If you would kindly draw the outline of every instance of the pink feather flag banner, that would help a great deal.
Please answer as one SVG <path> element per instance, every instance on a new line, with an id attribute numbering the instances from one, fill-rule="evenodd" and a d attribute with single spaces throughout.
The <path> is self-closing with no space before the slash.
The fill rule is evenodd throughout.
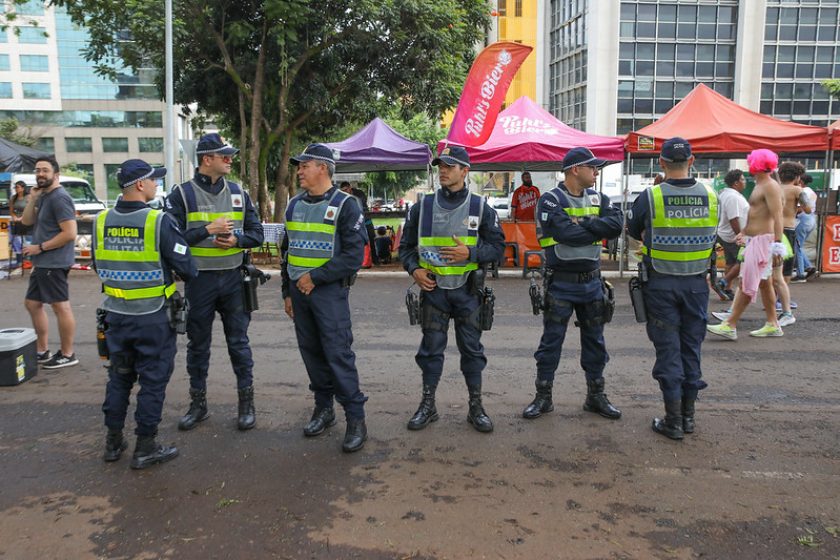
<path id="1" fill-rule="evenodd" d="M 482 50 L 476 58 L 467 77 L 454 118 L 445 142 L 470 147 L 483 145 L 490 136 L 510 85 L 518 69 L 534 48 L 529 46 L 511 42 L 496 42 Z"/>

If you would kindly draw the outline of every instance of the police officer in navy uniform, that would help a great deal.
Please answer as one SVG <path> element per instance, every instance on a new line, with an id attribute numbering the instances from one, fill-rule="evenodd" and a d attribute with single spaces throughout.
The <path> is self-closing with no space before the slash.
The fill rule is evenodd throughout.
<path id="1" fill-rule="evenodd" d="M 699 392 L 708 385 L 702 380 L 701 363 L 701 347 L 706 331 L 709 288 L 706 279 L 708 264 L 715 243 L 718 222 L 716 193 L 690 176 L 690 169 L 694 160 L 689 142 L 677 136 L 663 142 L 659 163 L 665 171 L 665 180 L 637 199 L 628 215 L 628 233 L 643 242 L 643 266 L 648 270 L 648 280 L 642 287 L 647 315 L 647 333 L 657 352 L 652 375 L 658 381 L 664 400 L 665 418 L 654 418 L 652 426 L 653 431 L 675 440 L 682 440 L 685 434 L 694 432 L 695 401 Z"/>
<path id="2" fill-rule="evenodd" d="M 415 359 L 422 372 L 423 396 L 419 407 L 408 423 L 408 430 L 420 430 L 438 419 L 435 403 L 435 392 L 442 374 L 450 318 L 454 318 L 456 341 L 461 356 L 460 367 L 467 385 L 469 398 L 468 422 L 479 432 L 491 432 L 494 425 L 482 406 L 482 374 L 487 362 L 480 340 L 481 330 L 479 316 L 482 297 L 475 292 L 474 277 L 480 266 L 499 261 L 504 251 L 504 236 L 495 211 L 481 196 L 469 192 L 466 181 L 470 166 L 469 155 L 463 147 L 446 147 L 433 162 L 439 169 L 440 190 L 410 208 L 399 249 L 399 257 L 405 269 L 421 289 L 422 342 Z"/>
<path id="3" fill-rule="evenodd" d="M 217 133 L 201 136 L 196 150 L 199 166 L 192 180 L 175 187 L 167 199 L 167 209 L 183 231 L 199 271 L 198 278 L 186 287 L 186 295 L 190 305 L 188 321 L 187 371 L 190 379 L 190 408 L 177 425 L 180 430 L 190 430 L 209 416 L 206 390 L 210 353 L 212 326 L 217 311 L 221 314 L 228 351 L 237 382 L 239 404 L 237 426 L 240 431 L 255 427 L 253 376 L 253 361 L 247 332 L 251 316 L 245 311 L 240 267 L 243 262 L 243 250 L 263 244 L 263 229 L 256 211 L 247 193 L 237 184 L 226 180 L 225 175 L 230 174 L 232 157 L 239 151 L 225 143 Z"/>
<path id="4" fill-rule="evenodd" d="M 362 263 L 367 238 L 362 210 L 356 198 L 333 186 L 331 179 L 335 171 L 335 161 L 332 149 L 318 143 L 307 146 L 303 153 L 290 160 L 297 165 L 297 176 L 304 191 L 291 199 L 286 210 L 286 227 L 282 250 L 285 256 L 282 268 L 282 291 L 286 313 L 293 319 L 298 343 L 314 395 L 315 405 L 310 421 L 303 429 L 305 437 L 317 436 L 336 423 L 333 398 L 343 406 L 346 419 L 346 431 L 341 450 L 348 453 L 360 450 L 367 438 L 364 407 L 367 398 L 360 389 L 355 359 L 349 303 L 349 289 Z"/>
<path id="5" fill-rule="evenodd" d="M 123 163 L 116 175 L 123 192 L 115 207 L 97 214 L 93 235 L 94 265 L 103 284 L 105 319 L 107 324 L 106 339 L 110 360 L 106 397 L 102 407 L 108 432 L 103 460 L 110 462 L 118 460 L 127 446 L 122 434 L 133 384 L 139 381 L 135 416 L 137 441 L 130 467 L 141 469 L 173 459 L 179 454 L 177 448 L 158 444 L 155 440 L 165 396 L 165 389 L 173 371 L 176 351 L 176 333 L 170 321 L 170 298 L 175 291 L 172 270 L 189 283 L 198 273 L 186 243 L 171 217 L 146 205 L 157 195 L 157 179 L 166 175 L 166 168 L 153 168 L 145 161 L 134 159 Z"/>
<path id="6" fill-rule="evenodd" d="M 570 150 L 563 159 L 564 182 L 541 196 L 536 209 L 537 239 L 546 252 L 546 277 L 550 282 L 546 289 L 542 339 L 534 355 L 537 367 L 536 396 L 523 412 L 523 418 L 533 419 L 553 410 L 552 391 L 555 372 L 558 366 L 569 320 L 574 312 L 580 329 L 581 349 L 580 364 L 585 374 L 588 389 L 583 409 L 617 421 L 622 413 L 611 404 L 604 391 L 605 383 L 603 372 L 609 359 L 603 334 L 605 321 L 604 287 L 601 280 L 600 262 L 603 238 L 612 239 L 620 235 L 623 228 L 621 211 L 610 204 L 609 198 L 593 189 L 599 171 L 607 162 L 598 158 L 586 147 L 577 147 Z"/>

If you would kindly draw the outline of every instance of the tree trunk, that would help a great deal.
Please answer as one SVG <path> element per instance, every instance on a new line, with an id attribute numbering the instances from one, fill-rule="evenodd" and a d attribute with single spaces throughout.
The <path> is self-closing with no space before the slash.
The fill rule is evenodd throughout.
<path id="1" fill-rule="evenodd" d="M 265 169 L 260 169 L 261 137 L 261 128 L 263 120 L 263 92 L 265 84 L 265 47 L 261 43 L 254 77 L 251 113 L 250 134 L 251 135 L 248 153 L 248 161 L 249 191 L 252 199 L 257 201 L 261 217 L 263 216 L 266 198 L 265 185 L 261 178 L 265 178 Z M 262 35 L 265 37 L 265 21 Z"/>
<path id="2" fill-rule="evenodd" d="M 246 99 L 240 88 L 238 92 L 240 131 L 239 147 L 240 151 L 239 157 L 240 171 L 240 178 L 247 188 L 250 184 L 247 174 L 247 166 L 249 150 L 247 145 L 248 135 L 248 125 L 245 110 Z"/>
<path id="3" fill-rule="evenodd" d="M 285 221 L 285 212 L 289 199 L 295 194 L 293 180 L 293 176 L 289 171 L 290 154 L 292 143 L 292 132 L 287 132 L 284 136 L 284 140 L 282 148 L 280 162 L 277 169 L 276 180 L 274 222 L 281 222 Z"/>

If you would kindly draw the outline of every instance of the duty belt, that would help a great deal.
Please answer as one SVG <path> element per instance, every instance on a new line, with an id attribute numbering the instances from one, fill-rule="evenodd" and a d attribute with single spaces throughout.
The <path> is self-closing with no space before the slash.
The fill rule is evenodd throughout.
<path id="1" fill-rule="evenodd" d="M 586 283 L 601 277 L 601 271 L 597 270 L 586 272 L 576 273 L 560 272 L 554 269 L 549 269 L 549 273 L 554 281 L 555 280 L 571 283 Z"/>

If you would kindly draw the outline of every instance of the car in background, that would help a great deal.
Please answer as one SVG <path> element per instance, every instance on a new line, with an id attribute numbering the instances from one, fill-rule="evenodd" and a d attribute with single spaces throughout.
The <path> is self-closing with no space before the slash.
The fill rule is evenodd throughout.
<path id="1" fill-rule="evenodd" d="M 76 212 L 79 216 L 93 215 L 106 208 L 105 204 L 98 198 L 88 182 L 84 179 L 60 174 L 59 181 L 73 200 Z M 0 214 L 9 215 L 8 201 L 13 191 L 12 186 L 18 181 L 23 181 L 29 190 L 36 185 L 34 174 L 11 174 L 5 173 L 0 175 Z"/>
<path id="2" fill-rule="evenodd" d="M 506 197 L 489 197 L 488 202 L 491 206 L 497 213 L 500 220 L 506 220 L 510 218 L 510 214 L 509 199 Z"/>

